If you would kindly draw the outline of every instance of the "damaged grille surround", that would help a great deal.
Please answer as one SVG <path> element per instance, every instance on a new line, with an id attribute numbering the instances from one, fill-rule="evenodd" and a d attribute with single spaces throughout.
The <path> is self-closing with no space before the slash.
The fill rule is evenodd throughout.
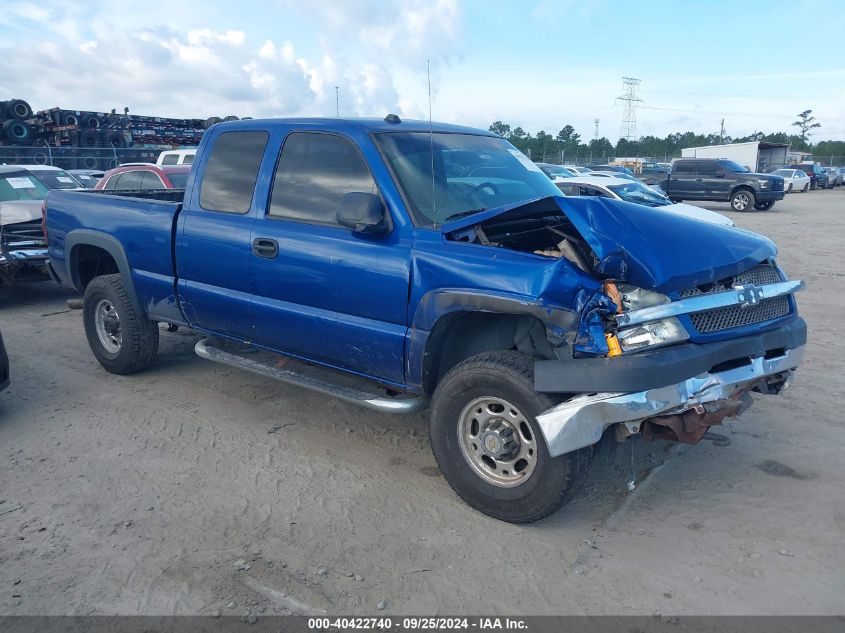
<path id="1" fill-rule="evenodd" d="M 629 326 L 681 315 L 688 316 L 696 333 L 707 334 L 749 325 L 769 322 L 789 315 L 791 311 L 789 296 L 803 288 L 804 281 L 784 281 L 777 268 L 770 263 L 766 262 L 734 277 L 704 286 L 693 287 L 682 291 L 678 300 L 668 303 L 615 315 L 618 326 Z"/>

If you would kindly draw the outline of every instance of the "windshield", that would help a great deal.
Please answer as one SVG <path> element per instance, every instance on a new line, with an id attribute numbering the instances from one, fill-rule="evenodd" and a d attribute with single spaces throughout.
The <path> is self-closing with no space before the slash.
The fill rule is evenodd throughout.
<path id="1" fill-rule="evenodd" d="M 794 174 L 793 170 L 779 169 L 772 172 L 775 175 L 777 175 L 785 177 L 792 177 Z"/>
<path id="2" fill-rule="evenodd" d="M 609 189 L 625 201 L 654 207 L 672 204 L 667 198 L 646 186 L 638 182 L 624 183 L 626 184 L 608 186 Z"/>
<path id="3" fill-rule="evenodd" d="M 560 166 L 554 165 L 545 165 L 544 169 L 550 176 L 571 177 L 572 175 L 570 171 Z"/>
<path id="4" fill-rule="evenodd" d="M 48 188 L 27 172 L 22 170 L 15 172 L 7 172 L 0 174 L 0 201 L 39 200 L 44 200 L 48 192 Z"/>
<path id="5" fill-rule="evenodd" d="M 167 176 L 173 185 L 174 188 L 179 189 L 184 189 L 188 178 L 189 172 L 183 172 L 175 173 L 169 172 Z"/>
<path id="6" fill-rule="evenodd" d="M 33 169 L 27 170 L 43 184 L 49 189 L 78 189 L 82 185 L 72 176 L 66 172 L 61 170 Z"/>
<path id="7" fill-rule="evenodd" d="M 379 133 L 374 136 L 410 206 L 416 225 L 427 226 L 473 212 L 546 196 L 561 196 L 560 191 L 541 169 L 503 138 L 452 133 Z"/>
<path id="8" fill-rule="evenodd" d="M 732 172 L 744 173 L 749 171 L 748 169 L 731 160 L 722 160 L 718 163 L 726 170 Z"/>

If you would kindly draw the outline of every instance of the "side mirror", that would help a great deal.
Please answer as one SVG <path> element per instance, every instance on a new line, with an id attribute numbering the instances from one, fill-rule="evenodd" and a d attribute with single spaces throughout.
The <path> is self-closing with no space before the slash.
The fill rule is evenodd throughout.
<path id="1" fill-rule="evenodd" d="M 390 224 L 387 212 L 379 197 L 370 193 L 356 192 L 350 192 L 343 196 L 337 214 L 337 221 L 339 225 L 346 227 L 356 233 L 371 235 L 381 235 L 390 231 Z"/>

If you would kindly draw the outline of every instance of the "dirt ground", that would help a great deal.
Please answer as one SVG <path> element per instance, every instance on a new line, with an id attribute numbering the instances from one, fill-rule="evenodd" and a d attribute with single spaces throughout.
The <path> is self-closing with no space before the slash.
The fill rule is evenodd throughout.
<path id="1" fill-rule="evenodd" d="M 390 417 L 195 358 L 192 332 L 162 333 L 161 352 L 152 370 L 132 377 L 109 375 L 97 364 L 87 346 L 79 312 L 66 309 L 71 293 L 48 283 L 0 291 L 0 324 L 11 358 L 13 382 L 0 399 L 0 614 L 128 614 L 359 613 L 443 614 L 842 614 L 845 594 L 845 430 L 839 408 L 843 394 L 843 339 L 839 338 L 845 303 L 845 190 L 790 194 L 771 211 L 735 215 L 724 205 L 706 205 L 733 217 L 740 226 L 771 236 L 780 246 L 780 262 L 792 278 L 803 278 L 809 287 L 799 295 L 800 309 L 811 330 L 807 358 L 791 388 L 780 398 L 756 396 L 754 408 L 719 431 L 731 440 L 726 448 L 707 441 L 693 447 L 639 443 L 634 454 L 639 486 L 627 493 L 628 445 L 599 453 L 584 492 L 563 511 L 537 524 L 519 527 L 491 520 L 462 504 L 439 474 L 428 445 L 425 416 Z"/>

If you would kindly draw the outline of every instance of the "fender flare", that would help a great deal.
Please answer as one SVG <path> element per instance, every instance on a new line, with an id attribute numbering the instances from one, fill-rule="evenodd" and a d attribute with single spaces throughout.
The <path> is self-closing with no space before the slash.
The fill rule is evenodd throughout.
<path id="1" fill-rule="evenodd" d="M 460 289 L 440 289 L 429 291 L 418 301 L 408 332 L 406 347 L 406 382 L 409 390 L 422 392 L 424 388 L 423 381 L 423 371 L 429 338 L 436 324 L 444 317 L 457 312 L 483 312 L 492 314 L 533 316 L 548 326 L 564 331 L 576 332 L 579 324 L 579 316 L 565 307 L 548 305 L 534 298 L 495 292 L 477 292 Z"/>
<path id="2" fill-rule="evenodd" d="M 114 260 L 122 277 L 123 283 L 136 314 L 146 317 L 146 311 L 143 310 L 134 287 L 134 282 L 131 273 L 132 269 L 130 265 L 123 246 L 114 236 L 101 232 L 88 229 L 77 229 L 70 232 L 65 239 L 66 267 L 72 285 L 80 294 L 84 294 L 84 288 L 79 277 L 79 272 L 76 262 L 78 255 L 78 247 L 86 245 L 100 248 L 110 254 Z"/>

